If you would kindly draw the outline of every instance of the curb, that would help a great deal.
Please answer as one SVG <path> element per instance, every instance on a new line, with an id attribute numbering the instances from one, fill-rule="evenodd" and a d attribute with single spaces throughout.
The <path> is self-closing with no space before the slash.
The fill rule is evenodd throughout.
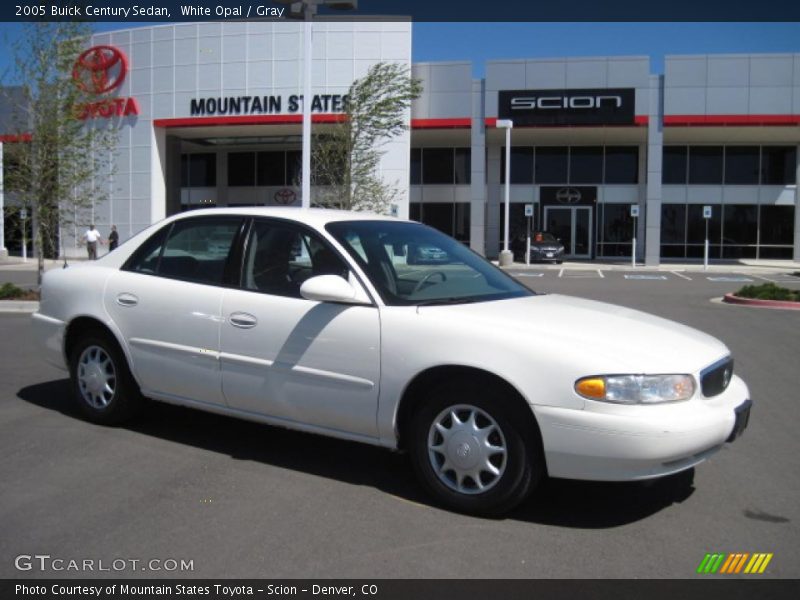
<path id="1" fill-rule="evenodd" d="M 32 313 L 38 311 L 39 307 L 39 301 L 27 301 L 5 300 L 0 302 L 0 313 L 20 313 L 18 314 Z"/>
<path id="2" fill-rule="evenodd" d="M 779 301 L 773 300 L 755 299 L 739 297 L 731 293 L 725 295 L 722 301 L 726 303 L 769 308 L 796 310 L 800 310 L 800 302 L 788 301 Z"/>

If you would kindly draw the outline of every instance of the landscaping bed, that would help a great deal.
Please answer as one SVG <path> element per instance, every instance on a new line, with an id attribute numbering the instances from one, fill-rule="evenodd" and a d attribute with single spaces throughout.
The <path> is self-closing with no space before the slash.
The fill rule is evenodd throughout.
<path id="1" fill-rule="evenodd" d="M 40 297 L 38 291 L 23 289 L 11 283 L 5 283 L 0 286 L 0 300 L 11 300 L 34 301 L 38 301 Z"/>
<path id="2" fill-rule="evenodd" d="M 745 286 L 735 293 L 725 295 L 723 301 L 734 304 L 766 307 L 775 308 L 784 308 L 800 310 L 800 291 L 781 287 L 773 283 L 765 283 L 765 284 Z"/>

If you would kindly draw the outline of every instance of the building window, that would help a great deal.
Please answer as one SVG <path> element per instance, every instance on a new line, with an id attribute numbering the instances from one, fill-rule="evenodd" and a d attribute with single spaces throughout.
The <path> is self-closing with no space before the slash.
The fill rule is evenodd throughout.
<path id="1" fill-rule="evenodd" d="M 600 242 L 598 252 L 599 256 L 631 256 L 631 243 L 633 235 L 633 220 L 630 214 L 630 204 L 601 204 L 599 217 L 601 221 L 600 228 Z"/>
<path id="2" fill-rule="evenodd" d="M 418 202 L 409 202 L 409 219 L 413 221 L 421 222 L 421 208 L 422 204 Z"/>
<path id="3" fill-rule="evenodd" d="M 742 185 L 757 185 L 759 182 L 759 146 L 729 146 L 725 148 L 725 184 Z"/>
<path id="4" fill-rule="evenodd" d="M 216 153 L 199 153 L 195 154 L 181 154 L 181 187 L 212 187 L 216 186 Z"/>
<path id="5" fill-rule="evenodd" d="M 411 156 L 411 183 L 432 184 L 469 184 L 471 180 L 471 148 L 425 148 L 423 149 L 412 149 Z M 421 171 L 421 182 L 418 175 Z"/>
<path id="6" fill-rule="evenodd" d="M 723 146 L 692 146 L 689 150 L 689 184 L 721 184 L 723 181 Z"/>
<path id="7" fill-rule="evenodd" d="M 603 147 L 570 147 L 569 174 L 569 182 L 573 184 L 593 184 L 602 183 L 603 179 Z"/>
<path id="8" fill-rule="evenodd" d="M 452 184 L 454 176 L 454 156 L 452 148 L 425 148 L 422 152 L 422 180 L 423 184 Z"/>
<path id="9" fill-rule="evenodd" d="M 535 182 L 541 184 L 560 184 L 568 181 L 568 147 L 536 147 L 535 166 Z"/>
<path id="10" fill-rule="evenodd" d="M 760 206 L 760 239 L 759 258 L 791 259 L 793 251 L 795 206 Z"/>
<path id="11" fill-rule="evenodd" d="M 686 227 L 686 205 L 682 204 L 662 204 L 661 211 L 661 256 L 665 258 L 680 258 L 685 257 Z"/>
<path id="12" fill-rule="evenodd" d="M 416 185 L 421 184 L 421 164 L 422 158 L 421 153 L 421 149 L 417 148 L 411 149 L 410 156 L 410 185 Z"/>
<path id="13" fill-rule="evenodd" d="M 639 166 L 639 154 L 638 147 L 633 146 L 627 147 L 628 146 L 620 147 L 608 146 L 605 148 L 604 179 L 605 184 L 636 184 L 639 180 L 638 174 Z"/>
<path id="14" fill-rule="evenodd" d="M 688 148 L 685 146 L 665 146 L 663 151 L 662 180 L 663 184 L 685 184 L 687 180 L 688 156 Z"/>
<path id="15" fill-rule="evenodd" d="M 758 238 L 758 205 L 726 205 L 722 208 L 724 212 L 723 225 L 723 250 L 722 254 L 723 258 L 756 258 L 756 245 Z"/>
<path id="16" fill-rule="evenodd" d="M 534 181 L 534 147 L 515 147 L 511 146 L 511 163 L 510 175 L 512 184 L 532 184 Z M 506 156 L 505 147 L 501 147 L 501 164 L 500 179 L 501 183 L 505 184 L 505 160 Z"/>
<path id="17" fill-rule="evenodd" d="M 796 147 L 792 146 L 764 146 L 762 150 L 761 183 L 769 185 L 790 185 L 796 183 L 796 174 L 797 164 Z"/>
<path id="18" fill-rule="evenodd" d="M 723 182 L 729 185 L 790 185 L 796 183 L 797 156 L 795 146 L 728 146 L 724 147 L 718 146 L 665 146 L 663 152 L 662 183 L 667 184 L 697 184 L 719 184 Z"/>
<path id="19" fill-rule="evenodd" d="M 257 152 L 257 185 L 262 186 L 285 186 L 285 167 L 286 157 L 285 152 L 281 151 L 274 152 Z"/>
<path id="20" fill-rule="evenodd" d="M 302 178 L 302 151 L 286 151 L 286 174 L 285 178 L 286 184 L 292 186 L 301 184 Z"/>
<path id="21" fill-rule="evenodd" d="M 250 186 L 254 186 L 256 181 L 256 152 L 232 152 L 228 154 L 228 186 L 233 187 Z"/>
<path id="22" fill-rule="evenodd" d="M 755 204 L 738 204 L 724 205 L 714 204 L 712 208 L 712 218 L 708 220 L 708 234 L 711 258 L 791 258 L 793 249 L 794 206 L 759 206 Z M 703 217 L 703 205 L 663 204 L 661 219 L 661 258 L 702 258 L 706 233 L 706 221 Z"/>
<path id="23" fill-rule="evenodd" d="M 469 184 L 471 181 L 471 148 L 455 148 L 454 175 L 454 184 Z"/>
<path id="24" fill-rule="evenodd" d="M 410 203 L 409 208 L 410 219 L 431 226 L 463 243 L 468 243 L 470 235 L 470 203 Z"/>

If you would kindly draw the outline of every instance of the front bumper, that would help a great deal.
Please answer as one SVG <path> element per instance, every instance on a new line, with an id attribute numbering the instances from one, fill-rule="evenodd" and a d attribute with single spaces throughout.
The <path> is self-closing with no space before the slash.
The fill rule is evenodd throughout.
<path id="1" fill-rule="evenodd" d="M 32 327 L 34 340 L 42 351 L 42 358 L 48 363 L 62 370 L 67 370 L 67 367 L 63 351 L 64 333 L 67 325 L 62 321 L 37 312 L 32 314 Z"/>
<path id="2" fill-rule="evenodd" d="M 554 251 L 532 248 L 530 252 L 530 261 L 535 262 L 539 261 L 543 262 L 563 260 L 564 253 L 563 249 L 554 250 Z"/>
<path id="3" fill-rule="evenodd" d="M 574 479 L 609 481 L 626 481 L 660 477 L 690 468 L 702 462 L 718 451 L 725 443 L 738 437 L 746 426 L 749 413 L 749 390 L 741 379 L 734 376 L 726 391 L 713 398 L 694 398 L 685 402 L 646 406 L 624 406 L 588 401 L 584 410 L 537 406 L 533 407 L 541 431 L 548 472 L 550 476 Z"/>

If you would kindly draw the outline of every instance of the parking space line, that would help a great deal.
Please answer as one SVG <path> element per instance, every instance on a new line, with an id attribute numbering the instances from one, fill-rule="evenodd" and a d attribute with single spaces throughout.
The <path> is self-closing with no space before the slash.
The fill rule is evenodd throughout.
<path id="1" fill-rule="evenodd" d="M 559 272 L 558 278 L 559 276 L 559 278 L 563 277 L 564 268 L 561 268 Z"/>
<path id="2" fill-rule="evenodd" d="M 541 272 L 535 272 L 533 273 L 515 273 L 514 275 L 518 277 L 543 277 L 545 273 Z"/>
<path id="3" fill-rule="evenodd" d="M 751 273 L 750 276 L 755 277 L 759 279 L 774 283 L 778 280 L 768 278 L 754 274 Z"/>
<path id="4" fill-rule="evenodd" d="M 669 272 L 677 276 L 690 281 L 693 279 L 676 271 L 671 271 Z"/>
<path id="5" fill-rule="evenodd" d="M 568 269 L 566 275 L 563 275 L 563 278 L 597 278 L 604 277 L 601 275 L 598 276 L 599 270 L 585 269 Z"/>
<path id="6" fill-rule="evenodd" d="M 708 276 L 705 278 L 709 281 L 718 282 L 751 282 L 754 280 L 746 276 L 734 274 L 727 276 Z"/>
<path id="7" fill-rule="evenodd" d="M 598 274 L 600 277 L 601 278 L 606 278 L 600 269 L 597 269 Z"/>

